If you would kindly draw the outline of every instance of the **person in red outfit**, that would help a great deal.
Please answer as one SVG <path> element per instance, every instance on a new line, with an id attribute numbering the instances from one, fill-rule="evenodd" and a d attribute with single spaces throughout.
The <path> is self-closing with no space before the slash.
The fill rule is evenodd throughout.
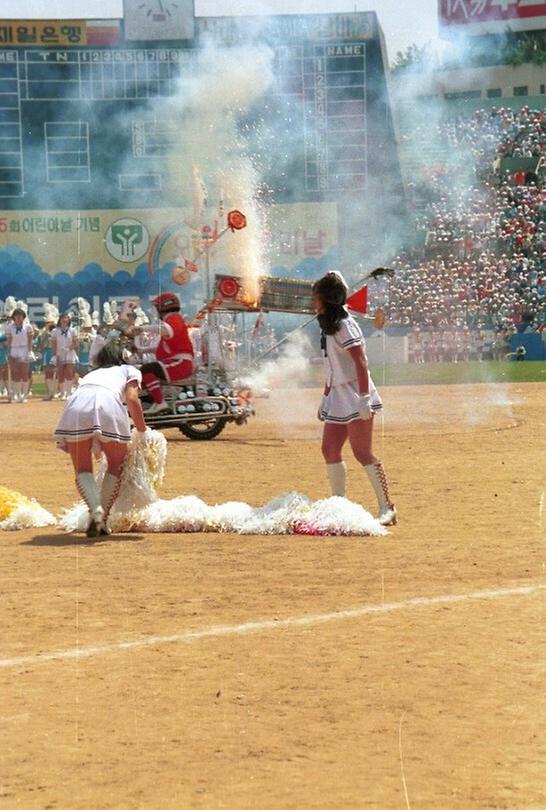
<path id="1" fill-rule="evenodd" d="M 180 311 L 180 300 L 175 293 L 166 292 L 155 297 L 151 302 L 158 312 L 160 323 L 153 327 L 146 324 L 145 331 L 150 332 L 155 330 L 159 332 L 161 338 L 156 350 L 156 361 L 142 365 L 141 369 L 144 386 L 154 401 L 152 405 L 146 410 L 146 414 L 152 414 L 159 413 L 169 408 L 168 404 L 164 401 L 161 389 L 161 382 L 176 383 L 188 377 L 193 373 L 194 357 L 194 350 L 185 321 Z"/>

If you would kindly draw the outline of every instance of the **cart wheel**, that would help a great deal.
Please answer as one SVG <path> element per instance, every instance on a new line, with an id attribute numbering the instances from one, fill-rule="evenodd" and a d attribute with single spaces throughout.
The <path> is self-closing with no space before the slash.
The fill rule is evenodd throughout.
<path id="1" fill-rule="evenodd" d="M 187 437 L 193 440 L 209 440 L 214 438 L 220 434 L 226 425 L 226 419 L 212 419 L 207 421 L 197 422 L 190 424 L 183 424 L 179 426 L 179 430 Z"/>

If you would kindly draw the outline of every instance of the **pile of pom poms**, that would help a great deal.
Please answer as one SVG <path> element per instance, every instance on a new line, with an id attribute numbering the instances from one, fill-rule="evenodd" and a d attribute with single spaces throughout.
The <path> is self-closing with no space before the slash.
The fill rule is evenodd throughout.
<path id="1" fill-rule="evenodd" d="M 137 532 L 142 533 L 166 533 L 215 532 L 251 535 L 379 536 L 387 534 L 387 530 L 361 506 L 340 497 L 332 497 L 314 502 L 299 493 L 291 493 L 272 500 L 262 507 L 252 507 L 246 503 L 233 501 L 210 506 L 196 496 L 181 496 L 168 500 L 158 499 L 142 508 L 124 512 L 114 506 L 108 522 L 109 530 L 113 533 Z M 61 525 L 66 531 L 84 531 L 88 521 L 88 514 L 85 504 L 77 504 L 62 516 Z"/>
<path id="2" fill-rule="evenodd" d="M 167 444 L 164 435 L 158 431 L 147 431 L 144 436 L 135 434 L 129 448 L 123 471 L 121 489 L 108 520 L 108 528 L 113 534 L 131 532 L 156 533 L 220 532 L 247 535 L 369 536 L 382 536 L 389 532 L 361 506 L 340 497 L 335 497 L 314 501 L 298 493 L 291 493 L 275 498 L 261 507 L 254 507 L 242 502 L 233 501 L 210 506 L 194 495 L 181 496 L 168 500 L 160 499 L 155 490 L 164 478 Z M 55 525 L 56 519 L 35 501 L 0 486 L 0 529 L 19 529 Z M 59 526 L 67 532 L 85 531 L 89 522 L 89 512 L 85 503 L 80 501 L 64 512 L 58 519 Z M 106 465 L 103 459 L 98 469 L 97 484 L 100 488 Z"/>
<path id="3" fill-rule="evenodd" d="M 54 516 L 42 507 L 35 499 L 27 497 L 19 492 L 0 486 L 0 529 L 5 531 L 48 526 L 57 524 Z"/>

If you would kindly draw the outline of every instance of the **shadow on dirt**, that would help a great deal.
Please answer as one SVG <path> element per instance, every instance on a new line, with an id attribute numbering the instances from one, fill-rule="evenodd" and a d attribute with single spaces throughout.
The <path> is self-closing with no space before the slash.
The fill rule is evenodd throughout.
<path id="1" fill-rule="evenodd" d="M 28 540 L 22 542 L 21 545 L 62 547 L 63 546 L 90 546 L 107 544 L 113 542 L 138 542 L 144 539 L 144 535 L 116 534 L 107 535 L 94 538 L 88 538 L 84 535 L 78 534 L 63 534 L 45 535 L 40 535 Z"/>

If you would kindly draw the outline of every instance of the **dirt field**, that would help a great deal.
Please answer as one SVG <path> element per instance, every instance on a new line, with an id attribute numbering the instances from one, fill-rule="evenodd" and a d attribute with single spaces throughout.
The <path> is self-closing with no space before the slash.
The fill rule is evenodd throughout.
<path id="1" fill-rule="evenodd" d="M 546 808 L 546 589 L 546 461 L 544 427 L 546 384 L 382 388 L 387 414 L 376 430 L 376 454 L 385 461 L 401 523 L 385 538 L 244 537 L 220 534 L 120 536 L 94 542 L 48 529 L 1 534 L 0 671 L 0 807 L 31 808 Z M 256 505 L 294 489 L 316 498 L 329 494 L 319 448 L 320 425 L 312 420 L 320 392 L 309 389 L 299 394 L 282 390 L 271 400 L 258 400 L 258 416 L 246 427 L 229 426 L 216 441 L 198 444 L 170 431 L 168 469 L 162 497 L 193 493 L 211 503 L 239 498 Z M 54 512 L 76 500 L 68 459 L 56 450 L 50 437 L 61 403 L 33 402 L 27 405 L 2 405 L 1 483 L 35 497 Z M 371 489 L 348 452 L 349 497 L 372 508 Z"/>

